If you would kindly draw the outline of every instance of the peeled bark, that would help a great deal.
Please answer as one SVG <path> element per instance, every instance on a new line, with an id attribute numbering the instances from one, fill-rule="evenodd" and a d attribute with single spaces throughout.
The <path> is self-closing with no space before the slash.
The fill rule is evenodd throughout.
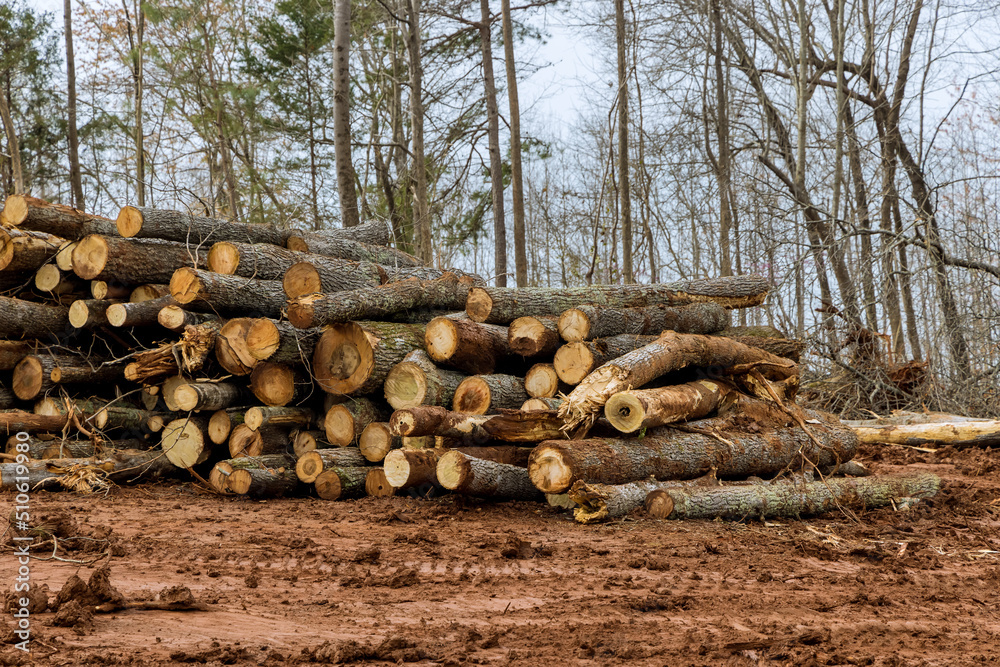
<path id="1" fill-rule="evenodd" d="M 248 457 L 255 457 L 268 454 L 289 454 L 291 444 L 287 430 L 275 427 L 265 427 L 252 431 L 245 423 L 235 427 L 230 435 L 229 442 L 229 453 L 231 458 Z"/>
<path id="2" fill-rule="evenodd" d="M 174 400 L 179 408 L 184 412 L 197 411 L 213 411 L 222 410 L 239 403 L 245 394 L 241 387 L 234 384 L 222 382 L 195 382 L 183 385 L 174 392 Z"/>
<path id="3" fill-rule="evenodd" d="M 498 362 L 512 355 L 508 341 L 508 327 L 478 324 L 467 320 L 444 317 L 439 317 L 431 320 L 426 329 L 425 339 L 426 351 L 433 361 L 452 367 L 473 375 L 492 373 L 497 366 Z"/>
<path id="4" fill-rule="evenodd" d="M 521 317 L 514 320 L 508 328 L 508 344 L 512 353 L 525 357 L 545 356 L 553 354 L 560 345 L 560 339 L 558 327 L 558 319 L 553 316 L 542 316 L 538 317 Z"/>
<path id="5" fill-rule="evenodd" d="M 75 274 L 86 280 L 116 280 L 133 284 L 152 283 L 161 284 L 168 283 L 177 269 L 194 265 L 204 265 L 207 258 L 207 250 L 187 247 L 175 243 L 154 240 L 136 241 L 97 235 L 90 235 L 79 241 L 72 251 L 72 267 Z"/>
<path id="6" fill-rule="evenodd" d="M 564 344 L 555 352 L 553 364 L 560 381 L 570 385 L 576 385 L 580 383 L 597 368 L 608 362 L 623 356 L 655 341 L 658 337 L 648 336 L 639 336 L 632 334 L 622 334 L 606 338 Z"/>
<path id="7" fill-rule="evenodd" d="M 213 349 L 217 346 L 217 339 L 219 335 L 218 323 L 207 323 L 202 325 L 187 328 L 179 341 L 162 345 L 155 349 L 144 351 L 133 356 L 132 361 L 125 369 L 124 378 L 134 382 L 144 382 L 181 373 L 195 373 L 201 370 Z"/>
<path id="8" fill-rule="evenodd" d="M 358 498 L 366 495 L 365 483 L 370 467 L 344 467 L 333 467 L 323 471 L 315 480 L 314 485 L 318 497 L 325 500 L 336 500 L 348 498 Z"/>
<path id="9" fill-rule="evenodd" d="M 553 397 L 560 391 L 561 387 L 558 375 L 553 364 L 549 363 L 540 363 L 533 366 L 529 369 L 525 377 L 524 384 L 525 390 L 530 397 L 534 398 L 548 398 Z"/>
<path id="10" fill-rule="evenodd" d="M 313 373 L 318 384 L 323 391 L 334 394 L 359 395 L 370 393 L 380 390 L 390 370 L 410 352 L 423 347 L 425 326 L 379 322 L 350 322 L 331 325 L 325 332 L 316 346 L 313 359 Z"/>
<path id="11" fill-rule="evenodd" d="M 438 460 L 436 471 L 436 477 L 441 486 L 461 494 L 493 498 L 520 500 L 540 500 L 543 494 L 534 486 L 526 469 L 512 465 L 475 458 L 457 450 L 453 450 L 443 454 Z"/>
<path id="12" fill-rule="evenodd" d="M 118 327 L 149 326 L 157 324 L 161 310 L 169 306 L 176 306 L 178 302 L 168 295 L 158 298 L 139 302 L 119 303 L 111 303 L 105 311 L 106 320 L 111 326 Z"/>
<path id="13" fill-rule="evenodd" d="M 42 488 L 51 489 L 60 487 L 87 492 L 93 490 L 88 478 L 79 474 L 80 468 L 86 468 L 118 484 L 151 480 L 172 475 L 175 470 L 165 459 L 161 451 L 112 450 L 95 457 L 36 461 L 26 464 L 28 483 L 32 489 Z M 18 483 L 16 478 L 24 476 L 16 463 L 5 463 L 0 466 L 0 489 L 14 489 Z M 65 484 L 58 484 L 61 479 Z"/>
<path id="14" fill-rule="evenodd" d="M 315 421 L 315 415 L 312 410 L 306 408 L 284 407 L 262 407 L 258 406 L 245 410 L 244 422 L 252 431 L 267 426 L 289 429 L 296 428 L 307 428 Z"/>
<path id="15" fill-rule="evenodd" d="M 329 229 L 313 232 L 298 230 L 292 230 L 289 234 L 285 246 L 292 250 L 326 255 L 327 243 L 343 240 L 349 240 L 368 244 L 384 246 L 388 245 L 392 239 L 390 230 L 384 222 L 377 220 L 369 222 L 349 228 Z"/>
<path id="16" fill-rule="evenodd" d="M 956 421 L 919 424 L 851 427 L 862 443 L 879 444 L 896 444 L 912 446 L 941 445 L 948 445 L 956 447 L 983 446 L 1000 446 L 1000 421 Z"/>
<path id="17" fill-rule="evenodd" d="M 837 465 L 853 457 L 858 441 L 853 432 L 833 423 L 809 424 L 810 433 L 820 441 L 819 446 L 800 428 L 773 429 L 758 433 L 749 433 L 738 430 L 723 433 L 693 432 L 700 424 L 711 425 L 712 421 L 690 423 L 688 428 L 662 427 L 650 431 L 639 439 L 599 438 L 569 441 L 548 441 L 540 443 L 532 454 L 529 469 L 535 486 L 547 493 L 562 493 L 578 480 L 608 484 L 620 484 L 649 478 L 679 480 L 699 477 L 713 471 L 719 478 L 775 475 L 787 468 L 796 469 L 811 462 L 817 466 Z"/>
<path id="18" fill-rule="evenodd" d="M 313 483 L 321 473 L 332 468 L 341 467 L 357 467 L 366 466 L 368 462 L 357 448 L 337 448 L 333 449 L 317 449 L 306 453 L 298 459 L 294 470 L 299 480 L 305 483 Z"/>
<path id="19" fill-rule="evenodd" d="M 303 329 L 354 320 L 376 320 L 383 319 L 404 311 L 429 308 L 461 309 L 464 305 L 471 282 L 467 279 L 461 279 L 451 274 L 446 274 L 437 280 L 406 280 L 381 286 L 324 294 L 313 293 L 291 299 L 288 308 L 288 319 L 296 326 Z"/>
<path id="20" fill-rule="evenodd" d="M 47 339 L 50 335 L 58 338 L 69 330 L 68 309 L 61 306 L 49 306 L 14 298 L 0 296 L 0 337 L 7 339 L 34 338 Z"/>
<path id="21" fill-rule="evenodd" d="M 298 328 L 285 321 L 279 321 L 267 318 L 257 318 L 246 332 L 245 345 L 250 355 L 257 360 L 283 364 L 307 366 L 311 361 L 316 343 L 323 332 L 322 328 L 302 329 Z"/>
<path id="22" fill-rule="evenodd" d="M 465 444 L 480 445 L 492 440 L 511 442 L 534 442 L 564 436 L 561 430 L 562 422 L 554 411 L 536 412 L 507 411 L 497 415 L 476 415 L 454 412 L 435 406 L 421 406 L 393 412 L 390 427 L 393 433 L 406 436 L 434 435 L 461 439 Z"/>
<path id="23" fill-rule="evenodd" d="M 174 420 L 166 424 L 162 431 L 161 448 L 166 455 L 167 460 L 176 467 L 186 469 L 208 460 L 212 450 L 212 444 L 206 434 L 209 420 L 208 416 L 190 416 Z"/>
<path id="24" fill-rule="evenodd" d="M 561 336 L 566 342 L 576 342 L 625 334 L 642 335 L 657 335 L 667 329 L 681 333 L 708 334 L 723 330 L 729 323 L 729 313 L 720 305 L 713 303 L 697 303 L 691 305 L 672 307 L 661 305 L 627 308 L 593 305 L 584 305 L 563 311 L 558 320 L 558 329 Z"/>
<path id="25" fill-rule="evenodd" d="M 180 305 L 188 304 L 196 301 L 206 304 L 213 312 L 246 314 L 257 313 L 261 316 L 276 318 L 280 316 L 286 301 L 280 282 L 230 276 L 184 267 L 175 271 L 170 280 L 171 295 Z"/>
<path id="26" fill-rule="evenodd" d="M 373 422 L 365 426 L 360 436 L 358 446 L 360 451 L 366 460 L 373 463 L 381 462 L 390 451 L 403 447 L 402 438 L 392 432 L 388 424 L 381 422 Z"/>
<path id="27" fill-rule="evenodd" d="M 631 390 L 613 395 L 604 407 L 604 415 L 616 429 L 625 433 L 632 433 L 643 429 L 702 418 L 716 411 L 733 389 L 727 385 L 707 380 L 699 380 L 680 385 L 644 390 Z"/>
<path id="28" fill-rule="evenodd" d="M 652 285 L 602 285 L 574 288 L 472 288 L 466 307 L 469 317 L 476 322 L 507 324 L 519 317 L 544 315 L 559 316 L 563 311 L 587 304 L 617 307 L 635 307 L 661 305 L 676 306 L 697 303 L 714 303 L 728 309 L 750 307 L 762 304 L 770 287 L 765 278 L 756 276 L 735 276 L 723 278 L 694 280 Z"/>
<path id="29" fill-rule="evenodd" d="M 494 413 L 502 409 L 517 410 L 529 397 L 524 388 L 524 379 L 516 376 L 499 374 L 478 375 L 467 378 L 457 387 L 453 400 L 453 409 L 457 412 L 480 414 Z"/>
<path id="30" fill-rule="evenodd" d="M 389 420 L 390 412 L 381 402 L 377 402 L 367 398 L 356 398 L 332 407 L 327 411 L 324 419 L 323 426 L 329 441 L 337 446 L 344 447 L 357 443 L 366 426 L 374 422 L 383 422 Z"/>
<path id="31" fill-rule="evenodd" d="M 257 224 L 245 224 L 187 214 L 181 212 L 142 207 L 125 206 L 120 210 L 115 225 L 118 234 L 125 238 L 148 239 L 160 239 L 183 243 L 193 247 L 219 241 L 232 241 L 248 243 L 266 243 L 282 246 L 291 232 Z"/>
<path id="32" fill-rule="evenodd" d="M 398 489 L 417 487 L 429 484 L 437 486 L 436 468 L 439 454 L 433 450 L 425 449 L 397 449 L 388 453 L 383 462 L 383 469 L 386 479 L 391 486 Z"/>
<path id="33" fill-rule="evenodd" d="M 12 195 L 6 199 L 0 219 L 5 224 L 27 230 L 41 232 L 66 239 L 78 240 L 92 234 L 113 235 L 117 234 L 114 222 L 104 217 L 85 213 L 71 207 L 23 195 Z"/>
<path id="34" fill-rule="evenodd" d="M 405 356 L 403 361 L 393 367 L 388 374 L 384 384 L 384 392 L 387 402 L 395 409 L 414 407 L 420 405 L 430 405 L 447 406 L 451 404 L 456 389 L 465 378 L 464 374 L 436 367 L 423 350 L 414 350 Z"/>

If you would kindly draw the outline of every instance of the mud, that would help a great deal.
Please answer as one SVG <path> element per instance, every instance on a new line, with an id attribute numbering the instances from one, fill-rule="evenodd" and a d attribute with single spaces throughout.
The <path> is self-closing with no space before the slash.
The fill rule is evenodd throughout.
<path id="1" fill-rule="evenodd" d="M 250 500 L 206 495 L 193 484 L 148 485 L 92 496 L 38 491 L 32 495 L 33 510 L 50 517 L 56 539 L 31 562 L 32 582 L 52 590 L 50 611 L 32 614 L 34 637 L 30 658 L 11 647 L 0 647 L 0 664 L 75 665 L 291 665 L 295 664 L 534 665 L 964 665 L 1000 662 L 1000 451 L 943 449 L 932 454 L 908 448 L 866 446 L 859 458 L 876 473 L 935 472 L 946 481 L 938 497 L 914 506 L 764 523 L 651 521 L 638 515 L 598 526 L 578 526 L 567 512 L 533 503 L 491 503 L 452 496 L 428 499 L 399 497 L 328 502 L 315 499 Z M 186 587 L 209 611 L 122 610 L 90 614 L 87 605 L 97 599 L 153 600 L 175 586 Z M 17 567 L 7 545 L 0 580 L 8 590 Z"/>

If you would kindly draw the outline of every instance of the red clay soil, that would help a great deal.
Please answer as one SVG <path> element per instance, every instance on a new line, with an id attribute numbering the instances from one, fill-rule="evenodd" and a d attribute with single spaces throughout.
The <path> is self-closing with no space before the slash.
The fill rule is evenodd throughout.
<path id="1" fill-rule="evenodd" d="M 47 584 L 54 596 L 75 573 L 86 582 L 97 567 L 110 562 L 110 583 L 130 601 L 148 599 L 167 586 L 187 586 L 209 611 L 120 611 L 86 618 L 86 610 L 69 604 L 58 622 L 53 612 L 34 614 L 31 658 L 3 647 L 0 664 L 77 665 L 282 665 L 347 663 L 427 665 L 965 665 L 1000 662 L 1000 451 L 944 449 L 930 454 L 899 447 L 867 447 L 860 458 L 877 472 L 933 471 L 946 480 L 939 496 L 905 511 L 888 508 L 849 516 L 837 512 L 813 519 L 739 523 L 654 521 L 637 516 L 598 526 L 579 526 L 563 511 L 528 503 L 489 503 L 449 496 L 427 500 L 405 497 L 336 502 L 300 499 L 261 502 L 211 496 L 186 483 L 113 490 L 107 497 L 36 491 L 32 509 L 50 516 L 65 538 L 54 560 L 32 560 L 32 583 Z M 0 572 L 5 589 L 13 580 L 16 564 L 7 545 Z M 0 499 L 8 508 L 14 498 L 6 492 Z"/>

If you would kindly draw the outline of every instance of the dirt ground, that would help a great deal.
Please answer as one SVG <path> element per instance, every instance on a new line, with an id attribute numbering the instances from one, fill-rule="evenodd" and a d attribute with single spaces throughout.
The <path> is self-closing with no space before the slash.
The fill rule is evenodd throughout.
<path id="1" fill-rule="evenodd" d="M 159 664 L 266 665 L 347 663 L 437 665 L 963 665 L 1000 662 L 1000 451 L 917 451 L 900 447 L 867 447 L 860 458 L 877 472 L 932 471 L 946 480 L 938 497 L 902 512 L 889 507 L 848 517 L 841 512 L 807 520 L 741 523 L 654 521 L 637 516 L 598 526 L 581 526 L 562 510 L 529 503 L 490 503 L 449 496 L 429 500 L 405 497 L 334 502 L 297 498 L 264 502 L 209 496 L 186 482 L 115 490 L 106 497 L 35 492 L 31 508 L 64 523 L 60 530 L 85 539 L 65 541 L 53 560 L 31 561 L 32 584 L 47 584 L 53 597 L 75 573 L 86 581 L 97 567 L 110 562 L 110 583 L 129 600 L 149 599 L 166 586 L 187 585 L 208 611 L 122 611 L 79 619 L 42 612 L 33 616 L 32 656 L 5 647 L 0 664 L 77 665 Z M 8 545 L 0 561 L 0 575 L 7 589 L 17 567 Z M 5 515 L 14 497 L 1 495 Z"/>

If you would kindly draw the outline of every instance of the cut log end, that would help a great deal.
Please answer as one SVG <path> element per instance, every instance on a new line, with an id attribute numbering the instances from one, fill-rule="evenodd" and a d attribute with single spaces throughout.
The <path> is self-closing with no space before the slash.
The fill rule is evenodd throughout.
<path id="1" fill-rule="evenodd" d="M 186 412 L 192 411 L 198 406 L 199 398 L 199 394 L 193 385 L 189 384 L 185 384 L 178 387 L 173 394 L 174 401 L 179 409 Z"/>
<path id="2" fill-rule="evenodd" d="M 589 339 L 590 323 L 589 318 L 580 310 L 576 308 L 565 310 L 560 316 L 558 322 L 559 333 L 564 340 L 569 343 L 583 341 Z"/>
<path id="3" fill-rule="evenodd" d="M 75 328 L 82 328 L 87 326 L 90 316 L 90 310 L 87 304 L 82 300 L 76 300 L 70 306 L 68 316 L 70 324 Z"/>
<path id="4" fill-rule="evenodd" d="M 212 272 L 228 275 L 235 275 L 240 263 L 240 252 L 234 244 L 226 241 L 221 241 L 214 244 L 209 251 L 207 259 L 207 266 Z"/>
<path id="5" fill-rule="evenodd" d="M 181 307 L 174 305 L 163 307 L 158 313 L 157 320 L 161 326 L 173 331 L 179 330 L 184 324 L 186 320 L 186 313 Z"/>
<path id="6" fill-rule="evenodd" d="M 50 292 L 56 289 L 62 283 L 62 273 L 56 265 L 52 264 L 46 264 L 38 269 L 35 275 L 34 280 L 35 287 L 41 291 Z M 104 297 L 94 297 L 98 299 Z"/>
<path id="7" fill-rule="evenodd" d="M 107 241 L 99 235 L 90 235 L 79 241 L 72 252 L 72 269 L 79 277 L 88 280 L 94 279 L 103 272 L 108 260 L 109 250 Z"/>
<path id="8" fill-rule="evenodd" d="M 545 493 L 555 494 L 565 492 L 570 486 L 575 476 L 573 470 L 560 451 L 540 445 L 532 454 L 529 466 L 529 475 L 532 482 L 538 489 Z"/>
<path id="9" fill-rule="evenodd" d="M 387 401 L 393 408 L 398 410 L 422 405 L 427 395 L 428 387 L 425 373 L 417 364 L 409 362 L 402 362 L 391 369 L 384 384 L 384 391 Z"/>
<path id="10" fill-rule="evenodd" d="M 394 439 L 388 424 L 379 422 L 375 422 L 367 425 L 359 436 L 359 448 L 363 456 L 369 461 L 374 463 L 382 461 L 393 448 Z"/>
<path id="11" fill-rule="evenodd" d="M 300 262 L 291 266 L 285 273 L 283 279 L 283 289 L 290 300 L 302 296 L 322 292 L 322 280 L 316 268 L 310 262 Z"/>
<path id="12" fill-rule="evenodd" d="M 492 397 L 490 388 L 486 381 L 476 375 L 462 381 L 456 390 L 453 401 L 453 409 L 457 412 L 472 414 L 485 414 L 489 411 Z"/>
<path id="13" fill-rule="evenodd" d="M 131 206 L 125 206 L 120 211 L 116 220 L 116 227 L 120 235 L 125 238 L 130 238 L 136 236 L 141 231 L 143 224 L 143 214 L 138 208 Z"/>
<path id="14" fill-rule="evenodd" d="M 208 435 L 211 442 L 215 444 L 224 444 L 229 437 L 232 430 L 232 421 L 229 413 L 225 410 L 217 410 L 210 418 L 208 426 Z"/>
<path id="15" fill-rule="evenodd" d="M 466 304 L 466 311 L 471 320 L 478 322 L 484 322 L 488 319 L 493 307 L 493 301 L 487 291 L 481 288 L 471 288 Z"/>
<path id="16" fill-rule="evenodd" d="M 641 401 L 635 396 L 626 392 L 622 392 L 611 397 L 605 407 L 604 412 L 605 416 L 616 429 L 624 433 L 632 433 L 640 428 L 646 415 L 645 409 Z"/>
<path id="17" fill-rule="evenodd" d="M 113 304 L 108 307 L 105 315 L 110 325 L 116 327 L 121 327 L 125 322 L 127 318 L 128 312 L 126 308 L 123 304 Z M 72 323 L 72 306 L 71 308 L 70 318 Z"/>
<path id="18" fill-rule="evenodd" d="M 644 503 L 645 510 L 650 517 L 656 519 L 667 519 L 673 511 L 674 507 L 674 502 L 672 497 L 665 491 L 661 489 L 650 492 L 646 497 Z"/>
<path id="19" fill-rule="evenodd" d="M 324 470 L 324 463 L 320 455 L 315 450 L 304 453 L 298 460 L 295 469 L 296 474 L 300 481 L 304 483 L 314 483 Z"/>
<path id="20" fill-rule="evenodd" d="M 296 298 L 290 298 L 287 311 L 288 320 L 294 326 L 301 329 L 307 329 L 313 327 L 315 323 L 315 303 L 324 299 L 325 295 L 321 293 L 302 295 Z"/>
<path id="21" fill-rule="evenodd" d="M 315 347 L 314 356 L 314 371 L 316 380 L 324 391 L 335 394 L 349 394 L 359 388 L 367 381 L 374 364 L 374 355 L 372 344 L 363 328 L 352 322 L 332 325 L 326 330 Z"/>
<path id="22" fill-rule="evenodd" d="M 36 398 L 41 391 L 46 378 L 42 362 L 37 356 L 31 355 L 21 360 L 13 370 L 12 389 L 15 395 L 22 400 L 30 400 Z"/>
<path id="23" fill-rule="evenodd" d="M 335 405 L 328 410 L 325 416 L 323 425 L 328 440 L 333 444 L 343 447 L 349 446 L 359 434 L 355 434 L 354 421 L 352 414 L 345 405 Z"/>
<path id="24" fill-rule="evenodd" d="M 387 480 L 382 468 L 374 468 L 366 475 L 365 486 L 366 493 L 370 496 L 375 497 L 388 497 L 394 495 L 396 490 Z"/>
<path id="25" fill-rule="evenodd" d="M 56 265 L 59 270 L 65 272 L 73 272 L 73 253 L 79 243 L 76 241 L 65 241 L 59 248 L 55 256 Z"/>
<path id="26" fill-rule="evenodd" d="M 559 334 L 552 326 L 551 321 L 543 321 L 537 317 L 519 317 L 509 325 L 508 340 L 511 351 L 515 354 L 528 358 L 552 353 L 559 345 Z"/>
<path id="27" fill-rule="evenodd" d="M 176 270 L 173 275 L 170 282 L 170 292 L 173 297 L 178 303 L 185 304 L 190 303 L 196 299 L 203 288 L 202 282 L 195 271 L 187 267 L 183 267 Z"/>
<path id="28" fill-rule="evenodd" d="M 411 466 L 403 451 L 404 450 L 395 450 L 388 453 L 383 461 L 383 470 L 386 481 L 392 486 L 398 488 L 406 486 L 411 474 Z"/>
<path id="29" fill-rule="evenodd" d="M 436 470 L 437 478 L 440 485 L 447 489 L 452 490 L 458 489 L 467 479 L 471 472 L 471 466 L 466 455 L 457 451 L 449 451 L 439 458 Z"/>
<path id="30" fill-rule="evenodd" d="M 129 296 L 130 303 L 140 303 L 160 298 L 169 294 L 169 288 L 163 285 L 149 284 L 139 286 L 132 290 Z"/>
<path id="31" fill-rule="evenodd" d="M 571 385 L 576 385 L 583 381 L 594 369 L 595 362 L 593 354 L 587 346 L 579 341 L 561 346 L 556 352 L 553 364 L 558 377 L 564 382 Z"/>
<path id="32" fill-rule="evenodd" d="M 529 369 L 525 377 L 525 389 L 530 397 L 537 398 L 547 398 L 555 396 L 558 392 L 559 388 L 559 378 L 552 364 L 537 364 Z"/>
<path id="33" fill-rule="evenodd" d="M 280 331 L 271 319 L 260 318 L 253 321 L 246 334 L 246 347 L 250 355 L 254 358 L 262 361 L 271 357 L 278 350 L 280 343 Z"/>
<path id="34" fill-rule="evenodd" d="M 447 318 L 440 317 L 432 320 L 428 325 L 425 332 L 425 344 L 427 352 L 431 359 L 438 362 L 446 361 L 454 355 L 460 342 L 454 321 Z"/>
<path id="35" fill-rule="evenodd" d="M 209 455 L 209 449 L 206 445 L 203 433 L 195 422 L 186 418 L 171 421 L 164 426 L 161 447 L 165 453 L 167 460 L 176 467 L 186 469 L 205 461 Z"/>
<path id="36" fill-rule="evenodd" d="M 292 402 L 295 396 L 295 372 L 290 368 L 284 365 L 265 362 L 256 366 L 251 374 L 251 389 L 255 396 L 264 404 L 270 406 L 285 406 Z"/>
<path id="37" fill-rule="evenodd" d="M 8 197 L 5 201 L 2 213 L 3 222 L 12 226 L 17 226 L 23 223 L 27 218 L 29 209 L 26 197 L 23 195 L 16 194 Z"/>
<path id="38" fill-rule="evenodd" d="M 214 466 L 209 475 L 209 484 L 214 490 L 221 494 L 228 494 L 232 493 L 228 487 L 228 479 L 233 471 L 233 466 L 227 461 L 220 461 Z"/>

